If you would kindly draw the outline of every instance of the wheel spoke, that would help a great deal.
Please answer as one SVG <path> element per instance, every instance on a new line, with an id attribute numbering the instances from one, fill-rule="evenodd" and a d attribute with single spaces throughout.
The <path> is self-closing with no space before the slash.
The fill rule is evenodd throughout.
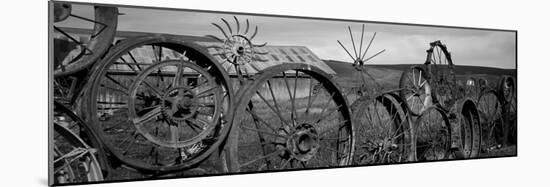
<path id="1" fill-rule="evenodd" d="M 261 160 L 274 156 L 278 155 L 281 152 L 285 150 L 283 149 L 279 149 L 281 150 L 277 150 L 268 154 L 261 156 L 249 161 L 244 163 L 239 166 L 243 167 L 246 166 Z"/>
<path id="2" fill-rule="evenodd" d="M 134 124 L 138 125 L 142 125 L 144 123 L 157 117 L 160 116 L 161 112 L 161 107 L 157 107 L 155 108 L 144 115 L 140 117 L 135 118 L 133 121 Z"/>

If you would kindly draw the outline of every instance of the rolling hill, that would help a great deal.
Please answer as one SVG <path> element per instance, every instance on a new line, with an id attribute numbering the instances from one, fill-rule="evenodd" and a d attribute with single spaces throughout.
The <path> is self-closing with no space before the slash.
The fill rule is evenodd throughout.
<path id="1" fill-rule="evenodd" d="M 367 84 L 369 86 L 375 86 L 373 79 L 375 79 L 377 83 L 386 89 L 392 89 L 398 87 L 400 77 L 403 71 L 414 65 L 422 65 L 420 64 L 405 64 L 385 65 L 369 64 L 367 69 L 368 75 L 365 75 Z M 459 80 L 465 80 L 470 77 L 484 78 L 488 80 L 491 84 L 495 85 L 498 78 L 502 75 L 516 75 L 516 69 L 504 69 L 488 67 L 455 65 L 455 72 Z M 324 62 L 330 66 L 336 73 L 335 79 L 340 86 L 345 87 L 357 87 L 364 81 L 360 79 L 360 75 L 354 68 L 351 63 L 332 60 L 324 60 Z M 370 74 L 372 78 L 368 78 Z"/>

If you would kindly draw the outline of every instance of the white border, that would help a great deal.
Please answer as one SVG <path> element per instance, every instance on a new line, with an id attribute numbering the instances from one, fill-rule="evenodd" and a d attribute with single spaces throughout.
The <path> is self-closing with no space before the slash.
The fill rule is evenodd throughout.
<path id="1" fill-rule="evenodd" d="M 164 7 L 259 13 L 381 21 L 507 29 L 518 30 L 519 100 L 519 157 L 508 158 L 399 165 L 293 172 L 164 180 L 141 182 L 113 183 L 92 186 L 244 186 L 274 186 L 281 187 L 302 185 L 313 186 L 445 186 L 510 186 L 533 185 L 548 186 L 548 156 L 549 128 L 547 107 L 542 107 L 548 104 L 548 72 L 550 68 L 547 54 L 549 49 L 548 6 L 542 1 L 537 2 L 517 1 L 513 2 L 468 0 L 450 2 L 421 0 L 411 1 L 354 1 L 350 0 L 322 1 L 274 0 L 273 1 L 231 0 L 226 1 L 200 0 L 182 1 L 158 0 L 153 2 L 149 0 L 96 0 L 92 2 Z M 47 2 L 44 0 L 6 1 L 2 11 L 2 54 L 2 64 L 0 73 L 2 105 L 0 110 L 1 128 L 0 186 L 45 186 L 47 182 L 47 84 Z"/>

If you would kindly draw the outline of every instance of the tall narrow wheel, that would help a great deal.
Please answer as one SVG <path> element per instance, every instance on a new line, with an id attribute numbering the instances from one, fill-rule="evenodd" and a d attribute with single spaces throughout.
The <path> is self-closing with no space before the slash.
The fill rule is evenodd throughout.
<path id="1" fill-rule="evenodd" d="M 399 90 L 399 95 L 404 102 L 406 107 L 410 114 L 414 116 L 418 116 L 429 107 L 432 105 L 432 89 L 429 81 L 427 72 L 421 67 L 417 66 L 413 66 L 402 73 L 399 84 L 400 92 Z"/>
<path id="2" fill-rule="evenodd" d="M 517 140 L 517 89 L 515 79 L 511 76 L 503 76 L 499 82 L 498 89 L 499 94 L 501 99 L 500 99 L 503 104 L 504 120 L 504 133 L 503 137 L 506 144 L 515 144 Z"/>
<path id="3" fill-rule="evenodd" d="M 386 93 L 373 98 L 367 97 L 358 99 L 353 105 L 353 116 L 356 132 L 357 148 L 355 155 L 354 164 L 363 165 L 397 163 L 411 161 L 412 136 L 410 130 L 411 125 L 408 112 L 404 110 L 404 104 L 398 95 L 391 93 Z"/>
<path id="4" fill-rule="evenodd" d="M 451 147 L 452 143 L 451 134 L 451 128 L 449 120 L 444 111 L 440 108 L 436 106 L 431 106 L 425 109 L 416 120 L 414 130 L 415 141 L 413 147 L 417 161 L 428 161 L 449 159 L 451 153 Z"/>
<path id="5" fill-rule="evenodd" d="M 239 92 L 240 100 L 237 106 L 231 134 L 228 140 L 228 165 L 231 172 L 242 172 L 311 168 L 339 167 L 351 164 L 354 152 L 354 133 L 350 112 L 347 106 L 347 102 L 335 84 L 318 68 L 303 64 L 282 64 L 267 69 L 260 74 L 256 75 L 255 80 Z"/>
<path id="6" fill-rule="evenodd" d="M 432 95 L 434 103 L 438 104 L 444 109 L 448 111 L 453 106 L 457 99 L 457 94 L 458 90 L 456 77 L 454 71 L 454 65 L 452 61 L 451 55 L 447 48 L 444 44 L 439 41 L 434 42 L 430 43 L 430 47 L 427 51 L 427 58 L 425 63 L 430 77 L 429 78 L 432 88 Z"/>
<path id="7" fill-rule="evenodd" d="M 50 181 L 54 184 L 73 184 L 91 182 L 101 181 L 104 179 L 99 160 L 96 155 L 99 154 L 97 148 L 93 148 L 89 143 L 86 143 L 85 139 L 89 142 L 93 141 L 97 143 L 97 141 L 90 131 L 84 125 L 71 111 L 64 107 L 59 103 L 55 103 L 54 109 L 53 132 L 53 148 L 50 152 L 53 156 L 53 160 L 49 163 L 53 165 L 53 172 Z"/>
<path id="8" fill-rule="evenodd" d="M 51 6 L 53 10 L 53 29 L 54 37 L 53 41 L 54 45 L 54 77 L 70 75 L 91 66 L 97 60 L 105 54 L 108 49 L 112 44 L 116 31 L 118 19 L 118 11 L 117 7 L 93 6 L 94 12 L 93 18 L 86 17 L 82 15 L 72 14 L 72 4 L 61 2 L 53 2 Z M 77 36 L 69 32 L 67 27 L 88 27 L 93 29 L 90 35 L 83 38 L 77 38 Z"/>
<path id="9" fill-rule="evenodd" d="M 478 110 L 480 118 L 481 126 L 481 135 L 482 139 L 481 148 L 482 153 L 490 155 L 490 152 L 495 150 L 501 148 L 503 143 L 503 127 L 504 123 L 503 106 L 498 97 L 498 93 L 494 90 L 485 90 L 479 97 L 477 102 Z"/>
<path id="10" fill-rule="evenodd" d="M 144 172 L 164 173 L 194 167 L 208 157 L 224 140 L 229 128 L 227 116 L 231 116 L 232 99 L 232 89 L 228 85 L 228 75 L 199 47 L 169 36 L 149 36 L 128 39 L 116 45 L 95 69 L 87 106 L 88 116 L 104 142 L 115 157 L 125 164 Z"/>

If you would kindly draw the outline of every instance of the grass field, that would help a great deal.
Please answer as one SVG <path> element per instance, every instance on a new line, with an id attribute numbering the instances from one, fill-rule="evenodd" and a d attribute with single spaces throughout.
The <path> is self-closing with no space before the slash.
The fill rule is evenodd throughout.
<path id="1" fill-rule="evenodd" d="M 325 102 L 330 98 L 326 93 L 309 104 L 308 94 L 310 85 L 308 81 L 297 81 L 297 89 L 295 102 L 289 102 L 288 92 L 283 81 L 272 82 L 276 88 L 274 97 L 278 102 L 281 112 L 279 117 L 268 105 L 276 105 L 273 101 L 264 102 L 257 96 L 253 97 L 254 110 L 259 118 L 276 128 L 271 129 L 267 126 L 253 127 L 255 118 L 248 114 L 240 120 L 240 124 L 244 124 L 250 127 L 268 131 L 279 128 L 282 122 L 280 118 L 291 119 L 291 115 L 298 116 L 295 124 L 310 123 L 322 118 L 322 122 L 317 124 L 319 133 L 326 131 L 330 133 L 327 137 L 333 138 L 342 136 L 339 131 L 331 131 L 332 125 L 339 123 L 337 113 L 330 113 L 327 117 L 325 112 L 338 107 L 331 102 L 326 108 Z M 404 159 L 391 156 L 397 153 L 405 153 L 404 150 L 390 150 L 393 145 L 383 139 L 395 135 L 400 136 L 404 133 L 396 134 L 397 129 L 388 127 L 393 121 L 395 115 L 388 114 L 385 108 L 375 105 L 371 102 L 366 106 L 372 114 L 368 119 L 364 117 L 355 125 L 356 141 L 356 151 L 354 164 L 378 164 L 381 158 L 383 163 L 390 162 L 389 159 Z M 384 90 L 389 90 L 398 88 L 399 79 L 403 70 L 411 65 L 372 65 L 367 69 L 368 75 L 366 80 L 361 80 L 351 64 L 327 60 L 327 64 L 333 68 L 337 74 L 333 78 L 344 94 L 364 83 L 370 88 L 374 88 L 372 94 L 379 93 Z M 240 130 L 241 136 L 239 137 L 240 149 L 239 159 L 243 164 L 248 160 L 253 160 L 266 154 L 277 150 L 277 144 L 285 144 L 285 141 L 278 140 L 276 135 L 265 135 L 261 138 L 258 133 L 244 130 Z M 491 83 L 495 83 L 501 73 L 516 73 L 512 70 L 504 70 L 492 68 L 479 68 L 463 66 L 457 66 L 457 77 L 461 82 L 471 77 L 484 78 Z M 220 159 L 216 153 L 196 169 L 170 174 L 169 177 L 176 176 L 192 176 L 206 174 L 218 174 L 220 170 Z M 285 154 L 280 154 L 267 161 L 255 162 L 243 168 L 248 171 L 271 169 L 283 169 L 287 167 L 300 168 L 295 166 L 303 163 L 299 162 L 284 163 Z M 307 163 L 303 167 L 326 167 L 338 165 L 337 159 L 346 154 L 339 150 L 333 151 L 320 149 L 317 155 L 318 159 Z M 146 175 L 123 168 L 117 168 L 108 178 L 118 180 L 151 177 Z M 515 155 L 515 147 L 506 147 L 494 151 L 485 153 L 481 156 L 492 156 Z M 161 160 L 169 161 L 175 159 L 174 154 L 160 150 Z M 337 147 L 337 143 L 329 141 L 321 142 L 321 147 Z M 353 92 L 348 95 L 348 104 L 350 105 L 359 97 Z M 144 152 L 151 148 L 136 146 L 134 152 Z M 264 96 L 270 96 L 268 90 L 264 87 L 258 92 Z M 130 129 L 122 129 L 117 133 L 130 133 Z M 390 156 L 380 156 L 374 154 L 387 153 L 391 151 Z M 261 142 L 271 142 L 270 146 L 263 146 Z M 371 118 L 373 114 L 381 115 L 377 119 Z M 115 142 L 125 142 L 123 138 L 115 140 Z M 285 165 L 279 168 L 270 165 Z M 294 87 L 292 79 L 289 87 Z M 374 150 L 384 148 L 384 152 Z M 411 137 L 405 137 L 402 143 Z M 272 134 L 281 133 L 273 130 Z M 143 140 L 137 140 L 137 145 Z M 140 154 L 145 157 L 148 154 Z"/>

